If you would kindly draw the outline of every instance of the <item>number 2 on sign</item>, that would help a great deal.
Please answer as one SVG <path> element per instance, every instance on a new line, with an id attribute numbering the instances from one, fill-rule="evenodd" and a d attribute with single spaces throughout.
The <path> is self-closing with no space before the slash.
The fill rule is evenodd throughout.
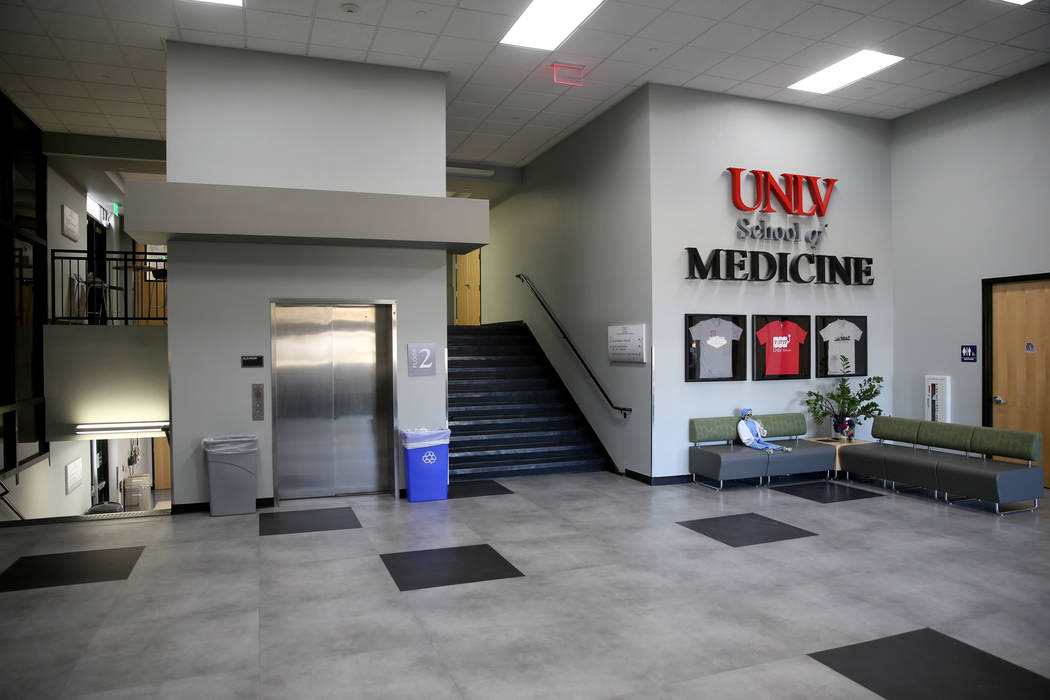
<path id="1" fill-rule="evenodd" d="M 419 358 L 417 366 L 421 369 L 430 369 L 433 365 L 433 361 L 432 352 L 427 348 L 422 348 L 419 352 Z"/>

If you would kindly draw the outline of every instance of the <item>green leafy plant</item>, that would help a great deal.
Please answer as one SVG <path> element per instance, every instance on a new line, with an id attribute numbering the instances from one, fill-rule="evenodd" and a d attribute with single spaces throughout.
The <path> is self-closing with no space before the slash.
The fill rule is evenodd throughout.
<path id="1" fill-rule="evenodd" d="M 869 419 L 883 413 L 875 399 L 881 394 L 884 380 L 881 376 L 867 377 L 854 389 L 844 375 L 838 379 L 831 392 L 824 393 L 808 390 L 803 401 L 816 423 L 821 423 L 830 416 L 833 418 L 833 429 L 852 439 L 853 426 L 861 424 L 863 419 Z M 852 370 L 847 356 L 840 356 L 844 373 L 849 374 Z"/>

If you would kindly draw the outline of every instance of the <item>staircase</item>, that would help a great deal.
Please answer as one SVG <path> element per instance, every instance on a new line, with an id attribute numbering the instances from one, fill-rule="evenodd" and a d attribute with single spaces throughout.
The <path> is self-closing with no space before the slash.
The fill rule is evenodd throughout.
<path id="1" fill-rule="evenodd" d="M 600 471 L 613 468 L 607 454 L 525 324 L 521 321 L 483 326 L 448 326 L 448 336 L 450 453 L 449 458 L 451 481 L 459 481 L 536 474 Z"/>

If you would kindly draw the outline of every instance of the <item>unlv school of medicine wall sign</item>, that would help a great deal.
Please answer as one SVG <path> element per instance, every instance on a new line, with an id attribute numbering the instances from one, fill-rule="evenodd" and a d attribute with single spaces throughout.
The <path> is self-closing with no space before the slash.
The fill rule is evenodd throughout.
<path id="1" fill-rule="evenodd" d="M 814 251 L 824 238 L 829 224 L 820 221 L 827 213 L 837 179 L 788 173 L 777 176 L 768 171 L 729 167 L 732 205 L 748 215 L 736 219 L 735 237 L 770 243 L 804 244 Z M 688 247 L 687 252 L 688 270 L 687 279 L 712 279 L 736 281 L 767 281 L 870 286 L 874 283 L 871 267 L 874 259 L 866 257 L 838 257 L 806 252 L 793 255 L 787 252 L 772 252 L 760 250 L 712 249 L 705 259 L 696 248 Z M 777 214 L 777 206 L 786 217 L 816 217 L 816 225 L 803 225 L 798 219 L 775 225 L 761 214 Z M 755 186 L 749 203 L 744 197 L 744 182 L 749 173 Z"/>

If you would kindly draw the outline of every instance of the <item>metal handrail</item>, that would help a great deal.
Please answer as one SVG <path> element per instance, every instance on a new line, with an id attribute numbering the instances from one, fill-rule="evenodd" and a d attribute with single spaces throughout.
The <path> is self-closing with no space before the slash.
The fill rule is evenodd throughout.
<path id="1" fill-rule="evenodd" d="M 128 325 L 134 323 L 166 321 L 166 294 L 167 262 L 165 253 L 156 253 L 121 251 L 108 252 L 90 261 L 103 268 L 90 273 L 87 251 L 59 249 L 51 251 L 51 323 L 85 323 L 93 325 Z"/>
<path id="2" fill-rule="evenodd" d="M 555 325 L 570 348 L 602 395 L 609 407 L 621 413 L 622 417 L 627 420 L 632 412 L 632 408 L 619 406 L 614 403 L 577 348 L 568 335 L 566 331 L 537 288 L 525 274 L 519 273 L 514 276 L 530 289 Z"/>

